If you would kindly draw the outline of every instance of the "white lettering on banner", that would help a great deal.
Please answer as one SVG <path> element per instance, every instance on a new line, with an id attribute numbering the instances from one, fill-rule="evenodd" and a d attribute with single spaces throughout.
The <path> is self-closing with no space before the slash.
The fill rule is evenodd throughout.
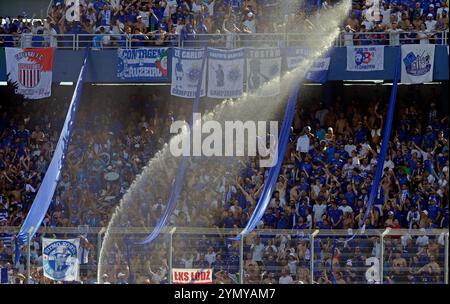
<path id="1" fill-rule="evenodd" d="M 65 0 L 65 5 L 67 8 L 65 15 L 65 17 L 68 22 L 79 21 L 80 21 L 80 0 Z"/>
<path id="2" fill-rule="evenodd" d="M 172 282 L 175 284 L 208 284 L 212 283 L 212 269 L 178 269 L 174 268 L 172 271 Z"/>
<path id="3" fill-rule="evenodd" d="M 366 272 L 365 276 L 368 283 L 374 284 L 378 284 L 382 281 L 380 280 L 379 265 L 379 259 L 375 257 L 371 257 L 366 259 L 365 264 L 366 266 L 370 266 Z"/>
<path id="4" fill-rule="evenodd" d="M 367 7 L 365 14 L 366 19 L 369 21 L 376 22 L 380 21 L 380 17 L 381 13 L 380 8 L 380 0 L 366 0 L 365 6 Z"/>

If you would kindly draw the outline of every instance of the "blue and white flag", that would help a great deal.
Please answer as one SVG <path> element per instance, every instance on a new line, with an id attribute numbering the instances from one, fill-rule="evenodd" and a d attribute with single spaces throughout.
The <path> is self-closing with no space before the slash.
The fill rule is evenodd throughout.
<path id="1" fill-rule="evenodd" d="M 42 238 L 42 259 L 44 274 L 44 276 L 56 281 L 79 281 L 79 254 L 80 242 L 79 238 L 73 239 L 56 239 Z"/>
<path id="2" fill-rule="evenodd" d="M 328 79 L 328 74 L 330 63 L 330 57 L 326 55 L 324 57 L 318 58 L 314 61 L 312 65 L 309 69 L 304 78 L 314 82 L 325 83 Z M 288 70 L 291 70 L 301 66 L 305 61 L 313 56 L 311 49 L 302 47 L 291 47 L 287 49 L 287 58 L 286 56 Z"/>
<path id="3" fill-rule="evenodd" d="M 347 46 L 347 71 L 369 71 L 373 71 L 384 70 L 384 46 Z"/>
<path id="4" fill-rule="evenodd" d="M 142 80 L 151 81 L 168 80 L 168 48 L 141 48 L 137 49 L 118 49 L 117 76 L 118 78 L 124 80 Z"/>
<path id="5" fill-rule="evenodd" d="M 171 94 L 174 96 L 189 98 L 195 98 L 198 82 L 201 76 L 203 77 L 201 89 L 199 97 L 204 97 L 206 94 L 206 63 L 202 72 L 202 59 L 205 54 L 205 49 L 189 49 L 173 48 L 172 67 L 172 73 Z"/>
<path id="6" fill-rule="evenodd" d="M 435 45 L 431 44 L 418 44 L 412 45 L 401 45 L 401 83 L 409 84 L 413 84 L 424 83 L 433 81 L 433 71 L 435 51 Z"/>
<path id="7" fill-rule="evenodd" d="M 244 75 L 245 53 L 245 49 L 223 50 L 211 48 L 208 48 L 208 97 L 224 99 L 227 98 L 238 98 L 242 96 L 244 88 Z"/>
<path id="8" fill-rule="evenodd" d="M 247 92 L 249 96 L 260 97 L 270 97 L 278 95 L 280 91 L 281 63 L 281 53 L 279 48 L 256 48 L 247 50 Z"/>

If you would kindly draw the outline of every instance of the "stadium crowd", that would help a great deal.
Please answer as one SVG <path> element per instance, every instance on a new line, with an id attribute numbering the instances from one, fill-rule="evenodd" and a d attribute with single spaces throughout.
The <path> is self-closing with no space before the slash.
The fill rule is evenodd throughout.
<path id="1" fill-rule="evenodd" d="M 333 106 L 325 106 L 313 101 L 311 106 L 299 106 L 285 160 L 272 200 L 258 228 L 300 231 L 315 229 L 347 230 L 360 227 L 370 191 L 378 153 L 386 109 L 378 99 L 368 105 L 355 101 L 343 103 L 339 98 Z M 395 282 L 437 282 L 442 276 L 441 256 L 443 248 L 443 240 L 426 236 L 427 229 L 448 228 L 448 116 L 439 114 L 432 99 L 428 100 L 429 107 L 425 108 L 408 95 L 398 101 L 397 115 L 380 188 L 366 222 L 366 229 L 422 229 L 423 236 L 389 240 L 386 266 L 393 271 L 385 280 Z M 66 166 L 43 225 L 49 227 L 106 226 L 122 196 L 143 166 L 168 139 L 168 128 L 173 118 L 169 113 L 162 114 L 150 108 L 145 111 L 131 108 L 131 116 L 123 117 L 120 107 L 97 101 L 99 107 L 109 106 L 108 113 L 85 108 L 80 111 Z M 0 205 L 0 226 L 21 226 L 49 164 L 62 122 L 62 105 L 55 105 L 54 111 L 45 113 L 42 107 L 35 106 L 2 110 L 0 122 Z M 264 182 L 265 171 L 253 160 L 248 160 L 238 177 L 228 176 L 218 168 L 188 174 L 186 185 L 198 191 L 183 194 L 193 204 L 183 203 L 171 217 L 171 224 L 178 226 L 234 228 L 243 228 L 254 209 Z M 246 239 L 246 280 L 270 282 L 308 281 L 309 241 L 298 235 L 273 235 Z M 215 280 L 231 280 L 222 273 L 235 274 L 239 271 L 238 247 L 236 243 L 225 247 L 219 241 L 180 239 L 175 248 L 175 264 L 184 267 L 210 264 L 216 271 Z M 362 280 L 365 271 L 359 271 L 368 255 L 375 255 L 380 246 L 375 239 L 355 240 L 353 246 L 337 247 L 343 253 L 334 257 L 337 281 L 349 283 Z M 319 283 L 329 283 L 332 279 L 326 270 L 331 261 L 331 238 L 318 239 L 315 254 L 318 258 L 315 276 Z M 0 238 L 1 264 L 11 263 L 13 255 L 13 234 L 1 233 Z M 149 215 L 142 225 L 155 226 L 164 204 L 162 197 L 156 196 L 146 210 Z M 159 271 L 146 274 L 141 282 L 166 282 L 167 276 L 162 256 L 152 261 Z M 37 268 L 40 263 L 39 242 L 35 241 L 32 260 Z M 90 250 L 89 265 L 96 265 L 95 250 Z M 186 118 L 187 109 L 177 106 L 179 118 Z M 92 281 L 95 272 L 89 268 L 84 281 Z M 23 272 L 26 262 L 22 258 L 16 274 Z M 126 270 L 119 268 L 116 273 L 126 274 Z M 137 214 L 145 211 L 136 207 Z M 127 259 L 122 256 L 120 266 Z"/>
<path id="2" fill-rule="evenodd" d="M 321 9 L 331 9 L 335 1 L 327 1 L 231 0 L 122 0 L 116 4 L 103 0 L 81 0 L 79 21 L 69 21 L 74 8 L 61 0 L 55 0 L 47 16 L 37 20 L 35 16 L 20 15 L 15 18 L 10 16 L 2 17 L 0 11 L 0 46 L 38 47 L 45 46 L 57 47 L 72 46 L 72 35 L 89 35 L 80 37 L 80 46 L 90 45 L 96 48 L 124 46 L 129 39 L 132 47 L 173 45 L 179 38 L 183 40 L 196 40 L 199 34 L 223 34 L 227 37 L 234 33 L 250 34 L 255 33 L 282 33 L 286 31 L 306 33 L 314 33 L 320 26 L 311 15 L 320 4 Z M 420 43 L 437 43 L 442 44 L 443 32 L 449 30 L 448 1 L 440 0 L 369 1 L 363 0 L 354 0 L 348 19 L 342 25 L 342 39 L 344 45 L 354 45 Z"/>

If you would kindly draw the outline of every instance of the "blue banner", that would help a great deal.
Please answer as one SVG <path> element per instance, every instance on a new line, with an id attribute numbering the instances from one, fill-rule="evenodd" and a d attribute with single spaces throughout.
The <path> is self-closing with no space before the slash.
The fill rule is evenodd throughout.
<path id="1" fill-rule="evenodd" d="M 158 236 L 161 231 L 167 224 L 170 216 L 175 209 L 178 197 L 181 192 L 187 167 L 187 156 L 182 156 L 176 175 L 174 184 L 173 184 L 167 205 L 155 228 L 146 239 L 141 242 L 137 242 L 136 244 L 147 244 L 154 240 Z M 194 122 L 194 114 L 198 113 L 198 109 L 201 92 L 204 83 L 203 82 L 204 77 L 200 74 L 197 78 L 197 83 L 195 97 L 194 101 L 192 114 L 192 118 L 190 122 L 190 127 L 191 129 Z M 205 71 L 206 67 L 206 56 L 204 56 L 202 60 L 201 65 L 199 68 L 199 71 Z M 206 50 L 201 50 L 204 54 Z"/>
<path id="2" fill-rule="evenodd" d="M 79 75 L 74 94 L 71 101 L 58 142 L 51 161 L 35 199 L 15 241 L 16 249 L 15 259 L 17 264 L 20 258 L 20 249 L 19 245 L 27 243 L 27 237 L 32 238 L 35 234 L 40 226 L 46 214 L 58 183 L 65 160 L 67 151 L 69 145 L 80 100 L 86 71 L 86 64 L 90 50 L 87 48 L 85 52 L 84 62 Z"/>
<path id="3" fill-rule="evenodd" d="M 157 81 L 162 81 L 160 80 L 168 81 L 168 48 L 141 48 L 137 49 L 118 49 L 117 73 L 117 77 L 122 80 L 134 80 Z"/>
<path id="4" fill-rule="evenodd" d="M 241 232 L 242 233 L 231 239 L 235 240 L 239 240 L 254 230 L 257 224 L 261 220 L 270 201 L 276 185 L 284 158 L 288 141 L 290 135 L 290 131 L 293 120 L 300 87 L 300 81 L 294 84 L 288 100 L 277 147 L 277 160 L 276 165 L 270 168 L 268 178 L 265 182 L 264 188 L 253 213 L 246 226 Z"/>

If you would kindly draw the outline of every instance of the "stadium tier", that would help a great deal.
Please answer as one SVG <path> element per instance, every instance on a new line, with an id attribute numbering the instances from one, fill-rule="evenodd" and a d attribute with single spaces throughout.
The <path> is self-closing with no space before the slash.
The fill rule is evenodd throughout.
<path id="1" fill-rule="evenodd" d="M 422 0 L 329 0 L 162 0 L 54 0 L 40 12 L 28 12 L 25 6 L 20 17 L 0 13 L 0 284 L 380 284 L 448 284 L 449 226 L 448 1 Z"/>

